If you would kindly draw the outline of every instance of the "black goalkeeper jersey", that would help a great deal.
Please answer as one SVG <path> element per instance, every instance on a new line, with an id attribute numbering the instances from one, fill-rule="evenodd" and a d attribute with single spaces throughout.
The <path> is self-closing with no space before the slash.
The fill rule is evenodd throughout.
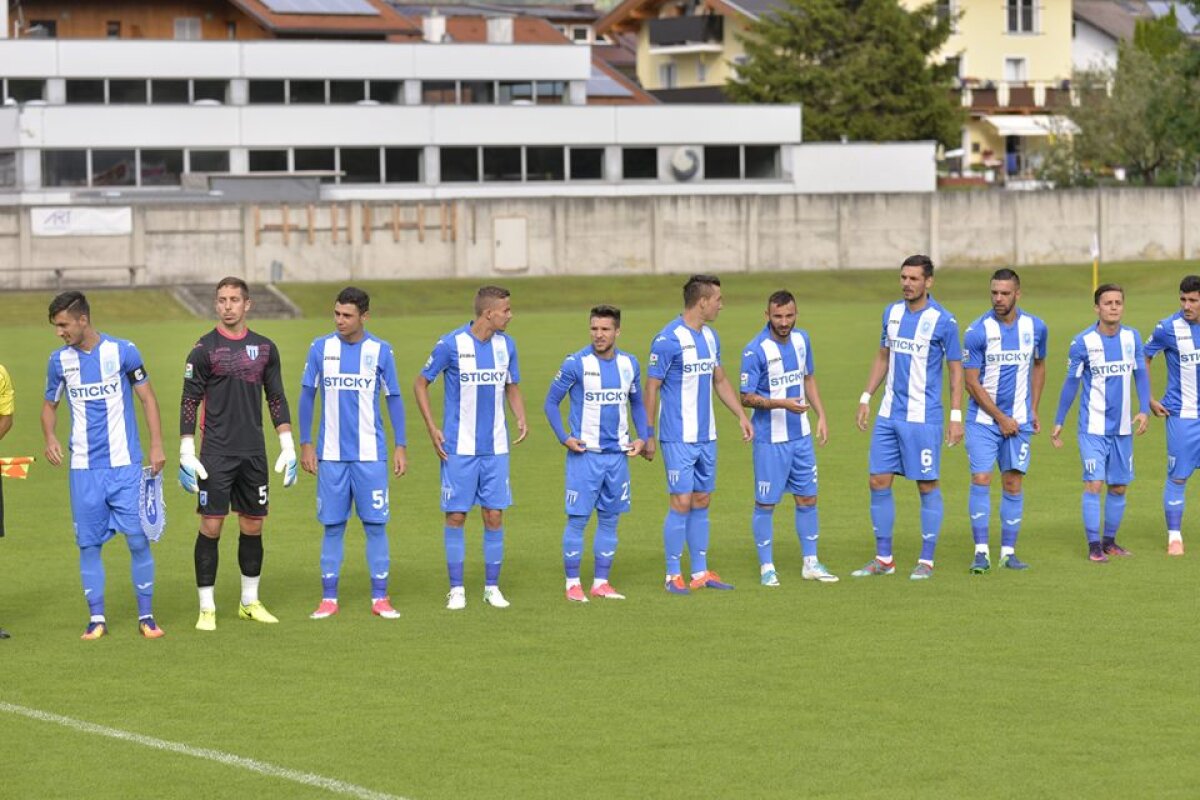
<path id="1" fill-rule="evenodd" d="M 189 355 L 185 368 L 180 420 L 181 435 L 195 435 L 199 414 L 202 440 L 200 454 L 209 456 L 266 454 L 262 422 L 262 399 L 264 391 L 273 425 L 290 424 L 290 414 L 281 376 L 281 363 L 277 347 L 271 340 L 248 329 L 241 338 L 233 339 L 214 328 L 200 339 Z"/>

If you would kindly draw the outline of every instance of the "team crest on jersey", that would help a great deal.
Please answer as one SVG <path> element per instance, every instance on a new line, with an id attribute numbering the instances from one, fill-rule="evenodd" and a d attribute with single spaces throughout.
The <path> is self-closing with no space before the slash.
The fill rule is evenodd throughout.
<path id="1" fill-rule="evenodd" d="M 371 370 L 375 368 L 376 364 L 376 360 L 374 354 L 364 354 L 364 365 L 367 370 Z"/>
<path id="2" fill-rule="evenodd" d="M 920 329 L 921 334 L 928 335 L 932 329 L 932 324 L 928 319 L 921 324 Z"/>
<path id="3" fill-rule="evenodd" d="M 117 373 L 118 366 L 116 361 L 111 359 L 106 359 L 102 365 L 102 373 L 105 378 L 110 377 Z"/>
<path id="4" fill-rule="evenodd" d="M 1124 353 L 1126 358 L 1132 358 L 1134 354 L 1134 348 L 1132 344 L 1126 344 L 1124 349 Z"/>
<path id="5" fill-rule="evenodd" d="M 622 364 L 619 371 L 621 378 L 623 382 L 632 382 L 632 369 L 626 365 Z"/>
<path id="6" fill-rule="evenodd" d="M 1027 332 L 1022 335 L 1022 341 L 1025 346 L 1028 346 L 1032 344 L 1032 333 Z"/>
<path id="7" fill-rule="evenodd" d="M 257 360 L 259 353 L 259 345 L 247 345 L 245 349 L 248 358 L 252 361 Z"/>

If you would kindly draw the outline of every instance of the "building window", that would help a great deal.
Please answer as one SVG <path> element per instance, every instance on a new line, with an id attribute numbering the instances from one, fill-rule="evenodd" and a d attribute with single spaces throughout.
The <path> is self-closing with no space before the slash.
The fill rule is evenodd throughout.
<path id="1" fill-rule="evenodd" d="M 66 103 L 71 104 L 102 104 L 106 102 L 105 89 L 105 81 L 101 79 L 67 79 L 66 84 Z"/>
<path id="2" fill-rule="evenodd" d="M 121 21 L 106 21 L 106 38 L 111 39 L 117 39 L 121 38 Z"/>
<path id="3" fill-rule="evenodd" d="M 23 32 L 23 36 L 29 38 L 57 38 L 57 24 L 56 20 L 40 19 L 31 20 Z"/>
<path id="4" fill-rule="evenodd" d="M 325 80 L 290 80 L 289 85 L 289 97 L 288 102 L 292 104 L 323 104 L 327 103 Z"/>
<path id="5" fill-rule="evenodd" d="M 237 40 L 237 25 L 236 21 L 226 21 L 226 38 L 229 40 Z"/>
<path id="6" fill-rule="evenodd" d="M 603 180 L 604 148 L 579 148 L 570 148 L 570 176 L 572 180 Z"/>
<path id="7" fill-rule="evenodd" d="M 249 80 L 249 104 L 281 104 L 286 102 L 286 83 L 281 80 Z"/>
<path id="8" fill-rule="evenodd" d="M 591 28 L 584 26 L 576 26 L 571 29 L 571 37 L 574 42 L 579 43 L 587 43 L 591 41 Z"/>
<path id="9" fill-rule="evenodd" d="M 134 150 L 93 150 L 91 154 L 91 186 L 133 186 L 136 182 L 136 154 Z"/>
<path id="10" fill-rule="evenodd" d="M 936 20 L 940 23 L 947 22 L 952 33 L 958 33 L 956 16 L 957 12 L 955 0 L 936 0 L 935 5 Z"/>
<path id="11" fill-rule="evenodd" d="M 443 147 L 439 149 L 441 182 L 479 182 L 479 160 L 478 147 Z"/>
<path id="12" fill-rule="evenodd" d="M 385 183 L 419 183 L 422 179 L 422 166 L 423 148 L 385 148 Z M 443 173 L 443 181 L 446 179 Z"/>
<path id="13" fill-rule="evenodd" d="M 498 103 L 503 104 L 532 104 L 534 96 L 532 83 L 527 81 L 517 82 L 500 81 L 498 88 Z"/>
<path id="14" fill-rule="evenodd" d="M 329 85 L 329 91 L 330 103 L 341 104 L 356 103 L 366 98 L 366 87 L 364 81 L 358 80 L 330 80 Z"/>
<path id="15" fill-rule="evenodd" d="M 377 146 L 373 148 L 341 148 L 339 154 L 341 175 L 339 179 L 340 183 L 367 183 L 378 184 L 382 181 L 380 150 Z"/>
<path id="16" fill-rule="evenodd" d="M 42 152 L 42 181 L 44 187 L 63 187 L 86 186 L 88 182 L 87 150 L 46 150 Z"/>
<path id="17" fill-rule="evenodd" d="M 461 104 L 494 104 L 496 95 L 494 81 L 462 81 L 461 86 Z"/>
<path id="18" fill-rule="evenodd" d="M 403 85 L 401 81 L 378 80 L 370 80 L 369 85 L 369 99 L 384 104 L 403 104 L 404 100 L 403 93 Z"/>
<path id="19" fill-rule="evenodd" d="M 704 177 L 711 180 L 724 179 L 741 179 L 740 148 L 735 146 L 704 146 Z"/>
<path id="20" fill-rule="evenodd" d="M 319 179 L 321 183 L 331 183 L 335 181 L 334 173 L 336 169 L 334 148 L 295 148 L 293 157 L 294 171 L 314 171 L 332 173 L 327 175 L 321 175 Z"/>
<path id="21" fill-rule="evenodd" d="M 184 168 L 183 150 L 142 150 L 140 154 L 140 186 L 179 186 Z"/>
<path id="22" fill-rule="evenodd" d="M 565 163 L 563 147 L 541 147 L 531 146 L 526 148 L 526 181 L 560 181 L 565 180 Z"/>
<path id="23" fill-rule="evenodd" d="M 189 154 L 189 171 L 193 172 L 214 173 L 226 173 L 230 171 L 230 155 L 228 151 L 216 150 L 191 150 Z"/>
<path id="24" fill-rule="evenodd" d="M 567 83 L 562 81 L 539 81 L 536 85 L 536 103 L 540 105 L 549 105 L 547 104 L 559 105 L 564 103 L 567 92 Z"/>
<path id="25" fill-rule="evenodd" d="M 779 146 L 759 146 L 747 145 L 744 149 L 744 177 L 748 179 L 777 179 L 781 177 L 779 158 L 780 150 Z"/>
<path id="26" fill-rule="evenodd" d="M 220 80 L 203 80 L 199 79 L 192 81 L 192 101 L 213 101 L 224 104 L 227 100 L 228 81 Z"/>
<path id="27" fill-rule="evenodd" d="M 1027 79 L 1027 61 L 1024 57 L 1005 58 L 1004 65 L 1004 78 L 1006 82 L 1013 83 L 1024 83 Z"/>
<path id="28" fill-rule="evenodd" d="M 16 151 L 0 151 L 0 187 L 5 188 L 11 188 L 16 186 Z"/>
<path id="29" fill-rule="evenodd" d="M 202 22 L 200 18 L 192 17 L 174 18 L 174 39 L 179 40 L 198 40 L 202 39 Z"/>
<path id="30" fill-rule="evenodd" d="M 646 148 L 627 147 L 622 149 L 622 176 L 626 179 L 658 179 L 658 166 L 657 149 L 652 147 Z"/>
<path id="31" fill-rule="evenodd" d="M 705 84 L 707 81 L 707 65 L 702 57 L 697 59 L 696 68 L 696 79 L 698 84 Z"/>
<path id="32" fill-rule="evenodd" d="M 522 156 L 520 147 L 483 147 L 483 181 L 521 181 L 523 177 L 522 170 Z"/>
<path id="33" fill-rule="evenodd" d="M 677 68 L 675 63 L 671 62 L 659 65 L 659 80 L 660 88 L 667 89 L 674 89 L 677 85 Z"/>
<path id="34" fill-rule="evenodd" d="M 249 172 L 287 172 L 289 168 L 288 163 L 288 150 L 251 150 L 249 154 Z"/>
<path id="35" fill-rule="evenodd" d="M 189 102 L 189 82 L 185 80 L 162 80 L 156 79 L 151 81 L 151 90 L 150 101 L 154 104 L 185 104 Z"/>
<path id="36" fill-rule="evenodd" d="M 4 86 L 4 97 L 9 98 L 19 103 L 23 103 L 33 100 L 44 100 L 44 93 L 45 81 L 30 79 L 7 79 Z"/>
<path id="37" fill-rule="evenodd" d="M 147 80 L 114 80 L 109 80 L 108 95 L 108 102 L 112 104 L 147 104 Z"/>
<path id="38" fill-rule="evenodd" d="M 452 81 L 422 81 L 422 104 L 430 105 L 439 104 L 457 104 L 456 82 Z"/>
<path id="39" fill-rule="evenodd" d="M 1035 10 L 1036 12 L 1035 0 L 1006 0 L 1007 33 L 1032 33 L 1036 32 Z"/>

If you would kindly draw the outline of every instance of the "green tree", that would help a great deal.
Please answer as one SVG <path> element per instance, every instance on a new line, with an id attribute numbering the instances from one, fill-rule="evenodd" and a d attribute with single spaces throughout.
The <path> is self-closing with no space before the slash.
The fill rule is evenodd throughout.
<path id="1" fill-rule="evenodd" d="M 807 140 L 837 140 L 844 136 L 852 140 L 871 141 L 933 139 L 949 145 L 960 141 L 964 112 L 950 91 L 955 68 L 951 63 L 935 64 L 931 56 L 942 48 L 951 33 L 951 20 L 931 3 L 913 12 L 907 11 L 895 0 L 787 0 L 752 24 L 745 38 L 747 63 L 739 67 L 738 77 L 729 83 L 726 92 L 734 101 L 756 103 L 800 103 L 803 107 L 804 135 Z"/>

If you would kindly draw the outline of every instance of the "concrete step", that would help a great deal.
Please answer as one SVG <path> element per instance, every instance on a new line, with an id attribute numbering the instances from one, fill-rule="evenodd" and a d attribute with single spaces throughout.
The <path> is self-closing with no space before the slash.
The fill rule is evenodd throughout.
<path id="1" fill-rule="evenodd" d="M 249 319 L 288 319 L 303 316 L 300 308 L 272 284 L 258 284 L 251 287 L 252 308 L 249 315 Z M 211 284 L 181 284 L 171 287 L 172 295 L 186 308 L 197 317 L 216 320 L 215 302 L 215 286 Z"/>

